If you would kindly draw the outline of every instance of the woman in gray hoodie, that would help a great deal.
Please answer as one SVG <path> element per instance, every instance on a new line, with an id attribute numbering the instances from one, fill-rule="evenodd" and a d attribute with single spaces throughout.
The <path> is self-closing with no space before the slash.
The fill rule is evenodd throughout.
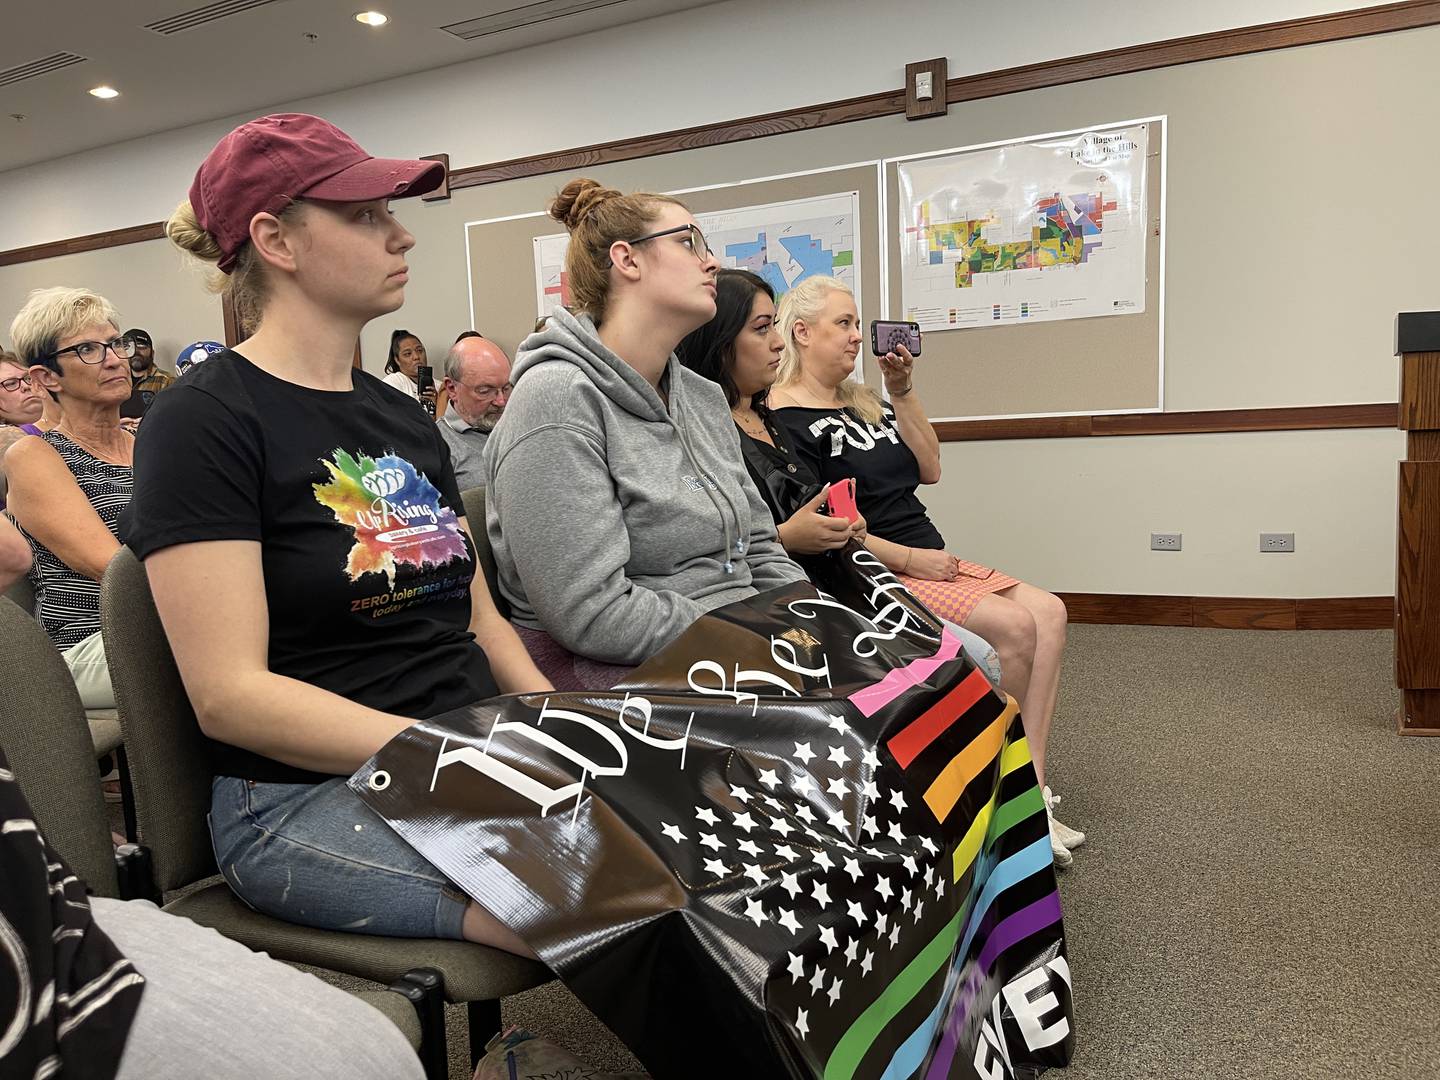
<path id="1" fill-rule="evenodd" d="M 707 611 L 806 576 L 778 543 L 772 519 L 747 473 L 721 388 L 683 367 L 672 354 L 682 337 L 714 317 L 717 263 L 687 207 L 664 195 L 619 193 L 587 178 L 567 183 L 549 210 L 572 234 L 565 264 L 575 313 L 561 309 L 520 346 L 512 375 L 515 393 L 486 447 L 487 525 L 503 591 L 526 646 L 558 688 L 600 688 L 662 649 Z M 566 653 L 614 667 L 607 669 L 574 662 Z"/>

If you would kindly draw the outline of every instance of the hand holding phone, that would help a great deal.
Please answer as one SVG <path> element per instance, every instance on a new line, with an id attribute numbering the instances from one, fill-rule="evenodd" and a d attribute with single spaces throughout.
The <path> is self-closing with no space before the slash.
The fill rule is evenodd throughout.
<path id="1" fill-rule="evenodd" d="M 921 332 L 918 322 L 875 320 L 871 320 L 870 329 L 872 354 L 878 358 L 897 351 L 901 346 L 907 349 L 912 357 L 920 357 L 922 345 Z"/>

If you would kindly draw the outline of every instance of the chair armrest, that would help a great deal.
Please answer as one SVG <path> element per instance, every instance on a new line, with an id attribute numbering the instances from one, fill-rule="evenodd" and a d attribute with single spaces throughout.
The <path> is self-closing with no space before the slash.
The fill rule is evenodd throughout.
<path id="1" fill-rule="evenodd" d="M 151 901 L 158 906 L 162 904 L 162 895 L 155 883 L 152 855 L 149 848 L 139 844 L 127 843 L 116 847 L 115 856 L 119 893 L 122 900 L 142 899 Z"/>

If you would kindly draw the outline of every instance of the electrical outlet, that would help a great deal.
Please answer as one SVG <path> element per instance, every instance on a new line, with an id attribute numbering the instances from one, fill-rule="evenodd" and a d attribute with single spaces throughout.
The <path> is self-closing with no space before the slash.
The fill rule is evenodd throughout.
<path id="1" fill-rule="evenodd" d="M 1156 551 L 1180 551 L 1182 547 L 1182 533 L 1152 533 L 1150 537 L 1150 549 Z"/>
<path id="2" fill-rule="evenodd" d="M 934 95 L 933 72 L 926 71 L 917 73 L 915 77 L 915 96 L 917 100 L 924 101 L 931 100 Z"/>
<path id="3" fill-rule="evenodd" d="M 1293 533 L 1260 533 L 1259 552 L 1272 552 L 1293 553 L 1295 549 L 1295 537 Z"/>

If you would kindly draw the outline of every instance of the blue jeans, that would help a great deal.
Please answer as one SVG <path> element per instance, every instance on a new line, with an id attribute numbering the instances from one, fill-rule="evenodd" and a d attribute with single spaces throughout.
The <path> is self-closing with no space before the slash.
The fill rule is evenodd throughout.
<path id="1" fill-rule="evenodd" d="M 219 868 L 233 889 L 250 907 L 290 923 L 383 936 L 462 939 L 462 918 L 469 899 L 359 799 L 340 776 L 316 785 L 254 782 L 231 777 L 216 777 L 212 784 L 211 835 Z"/>

